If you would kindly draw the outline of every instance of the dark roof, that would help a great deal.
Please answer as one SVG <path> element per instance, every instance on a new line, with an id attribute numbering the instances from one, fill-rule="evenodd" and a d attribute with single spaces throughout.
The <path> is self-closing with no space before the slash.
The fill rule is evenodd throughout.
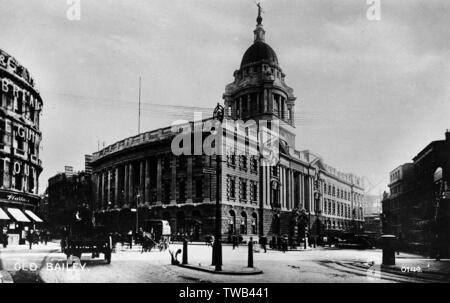
<path id="1" fill-rule="evenodd" d="M 241 64 L 241 68 L 246 65 L 262 61 L 266 62 L 273 65 L 278 65 L 278 59 L 276 54 L 274 50 L 267 44 L 261 41 L 256 41 L 253 45 L 248 48 L 243 57 Z"/>

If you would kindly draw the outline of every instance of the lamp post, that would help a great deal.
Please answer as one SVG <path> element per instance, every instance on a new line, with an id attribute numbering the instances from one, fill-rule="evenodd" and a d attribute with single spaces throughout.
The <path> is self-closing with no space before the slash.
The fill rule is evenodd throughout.
<path id="1" fill-rule="evenodd" d="M 215 232 L 215 237 L 213 247 L 213 262 L 216 271 L 222 271 L 222 259 L 221 230 L 222 226 L 221 221 L 220 188 L 219 189 L 220 179 L 220 171 L 221 157 L 218 149 L 219 147 L 216 141 L 216 193 L 216 197 Z M 224 108 L 218 103 L 214 111 L 213 117 L 219 122 L 222 123 L 224 116 Z M 220 132 L 219 136 L 223 136 Z"/>
<path id="2" fill-rule="evenodd" d="M 139 230 L 139 201 L 140 195 L 138 190 L 138 193 L 136 197 L 136 234 L 138 234 Z"/>

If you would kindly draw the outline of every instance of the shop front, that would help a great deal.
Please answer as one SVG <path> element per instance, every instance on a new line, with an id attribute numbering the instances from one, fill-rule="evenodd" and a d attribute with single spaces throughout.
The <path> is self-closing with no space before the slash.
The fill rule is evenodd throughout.
<path id="1" fill-rule="evenodd" d="M 37 204 L 37 198 L 10 193 L 0 192 L 0 228 L 2 241 L 7 235 L 7 245 L 22 245 L 26 243 L 26 237 L 29 232 L 34 232 L 38 235 L 44 228 L 44 221 L 39 216 L 35 214 L 33 210 Z"/>

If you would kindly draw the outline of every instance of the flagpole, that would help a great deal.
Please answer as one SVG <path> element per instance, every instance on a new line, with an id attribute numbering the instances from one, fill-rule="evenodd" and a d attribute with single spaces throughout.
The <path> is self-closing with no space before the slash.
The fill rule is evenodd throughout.
<path id="1" fill-rule="evenodd" d="M 139 101 L 138 118 L 138 134 L 140 134 L 141 115 L 141 77 L 139 77 Z"/>

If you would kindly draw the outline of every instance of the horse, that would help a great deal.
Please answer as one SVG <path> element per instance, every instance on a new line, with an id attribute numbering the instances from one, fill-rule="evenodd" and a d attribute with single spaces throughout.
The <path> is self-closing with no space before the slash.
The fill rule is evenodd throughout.
<path id="1" fill-rule="evenodd" d="M 152 239 L 148 233 L 144 233 L 142 239 L 142 248 L 141 253 L 146 252 L 150 252 L 156 245 L 157 247 L 157 243 Z"/>
<path id="2" fill-rule="evenodd" d="M 213 246 L 214 238 L 214 236 L 210 235 L 205 238 L 205 242 L 207 247 L 209 246 Z"/>

